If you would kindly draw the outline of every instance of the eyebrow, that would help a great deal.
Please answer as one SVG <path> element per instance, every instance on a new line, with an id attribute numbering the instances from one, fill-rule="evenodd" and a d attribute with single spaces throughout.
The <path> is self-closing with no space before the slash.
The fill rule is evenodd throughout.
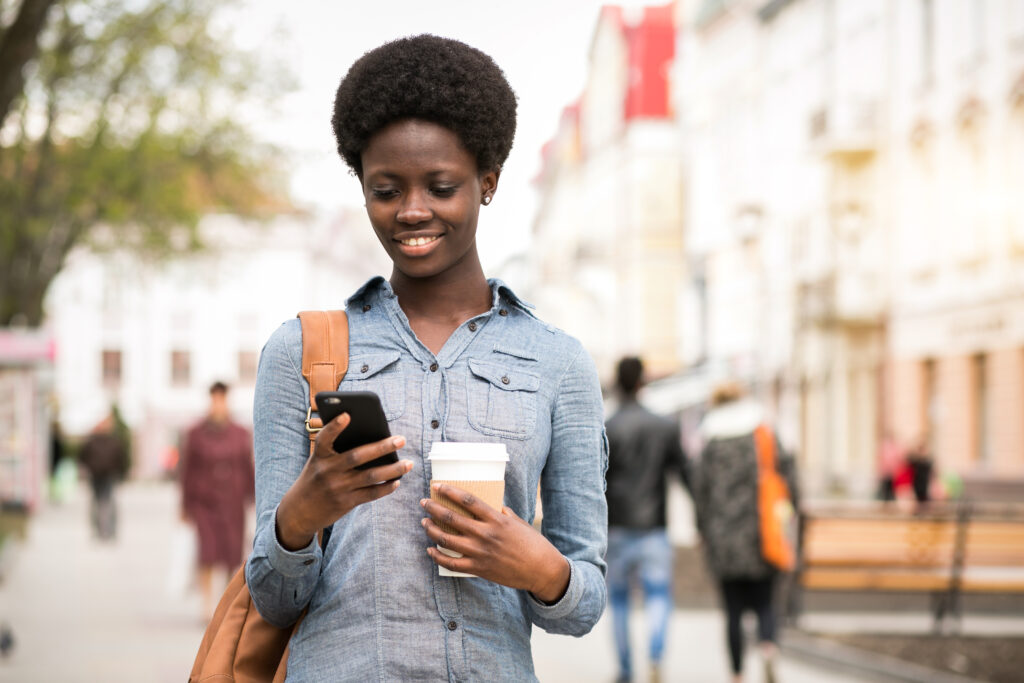
<path id="1" fill-rule="evenodd" d="M 367 177 L 381 177 L 389 179 L 397 179 L 403 177 L 403 174 L 382 169 L 366 173 Z M 433 177 L 449 173 L 457 173 L 456 169 L 450 168 L 443 168 L 445 169 L 440 169 L 428 171 L 425 175 L 429 177 Z"/>

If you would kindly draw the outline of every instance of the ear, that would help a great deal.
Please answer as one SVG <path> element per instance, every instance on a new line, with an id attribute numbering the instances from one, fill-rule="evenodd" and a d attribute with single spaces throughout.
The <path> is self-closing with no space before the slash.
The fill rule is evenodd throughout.
<path id="1" fill-rule="evenodd" d="M 500 166 L 496 168 L 485 172 L 480 177 L 481 203 L 485 205 L 490 203 L 497 188 L 501 170 Z"/>

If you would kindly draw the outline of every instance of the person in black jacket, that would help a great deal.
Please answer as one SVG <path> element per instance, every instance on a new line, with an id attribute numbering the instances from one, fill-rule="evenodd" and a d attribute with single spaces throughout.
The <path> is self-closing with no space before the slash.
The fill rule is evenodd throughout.
<path id="1" fill-rule="evenodd" d="M 617 387 L 621 395 L 621 405 L 605 425 L 609 446 L 609 463 L 606 477 L 609 530 L 607 579 L 619 665 L 619 681 L 629 681 L 632 674 L 628 629 L 630 577 L 638 578 L 642 585 L 649 624 L 651 680 L 659 681 L 660 667 L 671 608 L 672 549 L 666 533 L 666 486 L 670 476 L 678 476 L 689 489 L 689 478 L 678 425 L 672 421 L 654 414 L 639 403 L 637 394 L 642 384 L 643 365 L 638 357 L 625 357 L 619 363 L 617 369 Z"/>
<path id="2" fill-rule="evenodd" d="M 93 494 L 90 516 L 95 535 L 99 540 L 110 541 L 115 540 L 117 517 L 114 490 L 116 483 L 125 477 L 128 469 L 128 456 L 125 444 L 116 432 L 116 424 L 113 412 L 97 424 L 82 446 L 79 455 L 79 461 L 88 473 Z"/>

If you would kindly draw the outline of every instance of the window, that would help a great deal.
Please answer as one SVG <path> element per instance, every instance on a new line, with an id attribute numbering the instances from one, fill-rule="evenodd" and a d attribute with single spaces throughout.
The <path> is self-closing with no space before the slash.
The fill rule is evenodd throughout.
<path id="1" fill-rule="evenodd" d="M 171 386 L 187 386 L 190 382 L 191 369 L 190 352 L 179 350 L 171 351 Z"/>
<path id="2" fill-rule="evenodd" d="M 991 462 L 991 448 L 989 424 L 989 418 L 991 413 L 990 394 L 987 379 L 987 364 L 985 355 L 979 354 L 973 358 L 974 384 L 974 409 L 975 450 L 974 455 L 976 463 L 985 464 Z"/>
<path id="3" fill-rule="evenodd" d="M 984 55 L 987 7 L 986 9 L 987 0 L 973 0 L 970 4 L 972 11 L 971 24 L 972 57 L 980 61 Z"/>
<path id="4" fill-rule="evenodd" d="M 258 361 L 258 357 L 257 352 L 249 350 L 242 350 L 238 352 L 238 381 L 244 384 L 251 384 L 255 383 L 257 373 Z"/>
<path id="5" fill-rule="evenodd" d="M 936 363 L 932 358 L 923 362 L 923 413 L 922 417 L 923 435 L 928 441 L 925 447 L 933 451 L 936 443 L 935 429 L 938 423 L 939 403 L 938 389 L 936 379 Z"/>
<path id="6" fill-rule="evenodd" d="M 920 69 L 920 82 L 922 87 L 928 88 L 933 84 L 934 72 L 934 0 L 921 0 L 920 5 L 921 14 Z"/>
<path id="7" fill-rule="evenodd" d="M 119 350 L 102 350 L 102 382 L 105 387 L 116 387 L 120 385 L 122 376 L 122 352 Z"/>
<path id="8" fill-rule="evenodd" d="M 1010 5 L 1009 9 L 1010 15 L 1009 19 L 1010 35 L 1011 40 L 1014 47 L 1024 47 L 1024 0 L 1010 0 Z"/>

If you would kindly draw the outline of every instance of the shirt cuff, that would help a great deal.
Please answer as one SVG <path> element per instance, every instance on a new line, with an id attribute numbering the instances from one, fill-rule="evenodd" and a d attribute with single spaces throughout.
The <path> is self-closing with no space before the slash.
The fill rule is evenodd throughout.
<path id="1" fill-rule="evenodd" d="M 537 600 L 531 593 L 527 592 L 527 598 L 537 616 L 546 619 L 560 619 L 569 615 L 575 610 L 583 595 L 584 587 L 580 579 L 574 563 L 571 559 L 566 558 L 570 569 L 570 576 L 568 585 L 564 595 L 555 603 L 549 605 Z"/>
<path id="2" fill-rule="evenodd" d="M 300 577 L 311 572 L 319 572 L 319 563 L 322 558 L 322 552 L 316 534 L 307 546 L 297 551 L 289 551 L 281 545 L 276 532 L 276 523 L 277 507 L 273 514 L 273 523 L 270 531 L 271 541 L 267 550 L 267 560 L 274 571 L 284 576 L 292 578 Z"/>

